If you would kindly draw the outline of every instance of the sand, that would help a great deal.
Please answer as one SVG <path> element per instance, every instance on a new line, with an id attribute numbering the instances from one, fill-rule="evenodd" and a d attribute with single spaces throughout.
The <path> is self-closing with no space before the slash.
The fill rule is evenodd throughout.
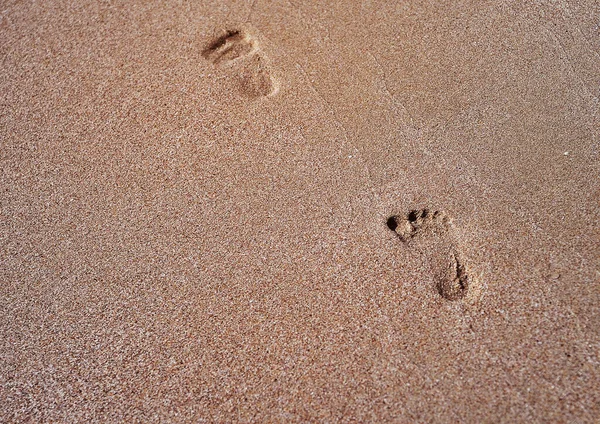
<path id="1" fill-rule="evenodd" d="M 597 422 L 600 418 L 600 120 L 600 4 L 596 1 L 311 2 L 307 1 L 141 1 L 73 2 L 51 0 L 40 2 L 3 1 L 0 17 L 0 422 Z"/>

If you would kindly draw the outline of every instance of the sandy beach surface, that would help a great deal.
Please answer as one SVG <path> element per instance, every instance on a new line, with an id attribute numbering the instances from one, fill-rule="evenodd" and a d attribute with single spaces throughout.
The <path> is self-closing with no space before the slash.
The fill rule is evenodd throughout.
<path id="1" fill-rule="evenodd" d="M 253 1 L 3 1 L 0 7 L 0 422 L 282 422 L 592 423 L 600 421 L 600 3 L 596 1 Z"/>

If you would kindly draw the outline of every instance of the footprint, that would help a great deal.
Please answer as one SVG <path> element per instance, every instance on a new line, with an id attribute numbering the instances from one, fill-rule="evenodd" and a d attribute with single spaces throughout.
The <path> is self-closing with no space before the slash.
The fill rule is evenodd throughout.
<path id="1" fill-rule="evenodd" d="M 237 60 L 252 54 L 258 49 L 256 40 L 248 33 L 242 30 L 231 30 L 216 40 L 203 52 L 203 56 L 212 62 L 216 65 L 223 65 L 234 62 Z"/>
<path id="2" fill-rule="evenodd" d="M 272 77 L 272 73 L 268 64 L 264 58 L 259 53 L 250 58 L 242 71 L 240 77 L 240 88 L 242 92 L 252 98 L 271 96 L 277 93 L 278 89 L 277 81 Z"/>
<path id="3" fill-rule="evenodd" d="M 268 63 L 268 59 L 259 47 L 258 41 L 247 30 L 228 30 L 226 34 L 217 39 L 203 52 L 203 56 L 217 66 L 231 65 L 241 92 L 251 98 L 267 97 L 276 94 L 279 87 Z"/>
<path id="4" fill-rule="evenodd" d="M 457 239 L 454 227 L 449 217 L 442 211 L 432 211 L 428 209 L 412 210 L 408 214 L 389 217 L 387 223 L 388 227 L 396 233 L 400 239 L 410 247 L 415 249 L 426 255 L 434 276 L 438 293 L 447 300 L 456 300 L 464 298 L 474 286 L 474 277 L 470 274 Z"/>

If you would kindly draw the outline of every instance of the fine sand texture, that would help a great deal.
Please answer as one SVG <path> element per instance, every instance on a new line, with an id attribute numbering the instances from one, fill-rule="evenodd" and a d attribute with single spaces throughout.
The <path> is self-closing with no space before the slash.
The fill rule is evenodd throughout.
<path id="1" fill-rule="evenodd" d="M 600 6 L 597 0 L 517 1 L 163 1 L 5 1 L 0 9 L 0 422 L 146 423 L 199 422 L 597 423 L 600 419 Z"/>

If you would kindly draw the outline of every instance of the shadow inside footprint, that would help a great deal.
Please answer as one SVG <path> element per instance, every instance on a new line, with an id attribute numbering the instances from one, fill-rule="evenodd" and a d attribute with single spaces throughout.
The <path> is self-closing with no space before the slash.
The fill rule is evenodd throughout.
<path id="1" fill-rule="evenodd" d="M 443 211 L 432 211 L 428 209 L 411 210 L 405 215 L 392 216 L 387 221 L 387 226 L 398 235 L 400 239 L 410 247 L 417 250 L 425 255 L 434 275 L 437 292 L 446 300 L 456 300 L 464 298 L 472 287 L 472 282 L 459 245 L 452 222 Z"/>
<path id="2" fill-rule="evenodd" d="M 202 53 L 204 57 L 211 61 L 216 65 L 226 64 L 246 56 L 253 54 L 257 49 L 257 41 L 249 34 L 242 30 L 230 30 L 224 35 L 220 37 L 211 44 Z"/>

